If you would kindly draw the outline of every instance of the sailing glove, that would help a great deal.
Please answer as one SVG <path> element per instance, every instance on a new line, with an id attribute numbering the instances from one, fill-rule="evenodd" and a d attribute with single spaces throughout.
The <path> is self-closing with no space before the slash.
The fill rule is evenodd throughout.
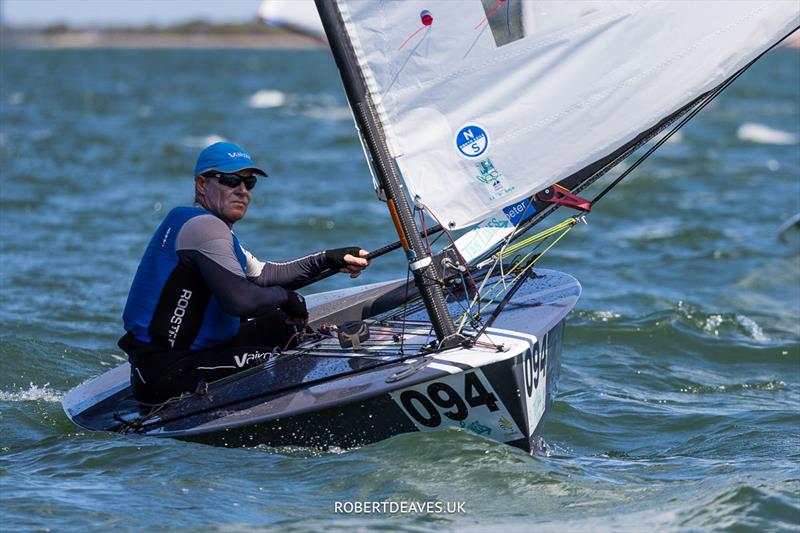
<path id="1" fill-rule="evenodd" d="M 282 311 L 292 318 L 297 318 L 305 320 L 309 318 L 309 313 L 308 313 L 304 297 L 292 290 L 287 290 L 287 302 L 280 307 Z"/>
<path id="2" fill-rule="evenodd" d="M 332 268 L 344 268 L 348 266 L 344 259 L 345 255 L 349 254 L 356 258 L 360 257 L 359 255 L 361 248 L 357 247 L 344 247 L 346 248 L 331 249 L 325 251 L 326 260 Z"/>

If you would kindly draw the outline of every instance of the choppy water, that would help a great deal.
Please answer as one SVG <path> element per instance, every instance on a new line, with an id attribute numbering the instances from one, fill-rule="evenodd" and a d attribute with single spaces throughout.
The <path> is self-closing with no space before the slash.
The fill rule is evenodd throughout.
<path id="1" fill-rule="evenodd" d="M 0 99 L 0 415 L 0 522 L 5 530 L 165 529 L 314 529 L 395 528 L 413 531 L 468 530 L 715 530 L 748 531 L 800 529 L 800 249 L 777 239 L 777 227 L 800 209 L 800 51 L 780 48 L 766 57 L 599 205 L 588 221 L 552 251 L 542 264 L 574 274 L 584 285 L 583 297 L 567 322 L 560 394 L 543 434 L 551 454 L 534 457 L 463 432 L 406 435 L 346 453 L 322 453 L 300 449 L 222 449 L 168 440 L 139 439 L 80 431 L 68 422 L 58 403 L 66 390 L 120 363 L 120 314 L 140 255 L 155 226 L 171 207 L 191 201 L 193 160 L 202 146 L 223 137 L 246 146 L 273 176 L 256 189 L 255 202 L 236 232 L 248 247 L 266 258 L 285 258 L 307 250 L 357 243 L 370 249 L 395 239 L 383 205 L 376 202 L 331 59 L 323 51 L 189 50 L 2 51 Z M 336 514 L 335 501 L 435 501 L 464 503 L 464 514 Z M 402 257 L 379 259 L 362 279 L 369 282 L 405 275 Z M 343 286 L 347 280 L 327 280 L 320 288 Z"/>

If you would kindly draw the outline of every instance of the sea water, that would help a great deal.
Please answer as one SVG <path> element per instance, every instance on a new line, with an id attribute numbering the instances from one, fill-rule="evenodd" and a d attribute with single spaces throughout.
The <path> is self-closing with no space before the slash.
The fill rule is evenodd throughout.
<path id="1" fill-rule="evenodd" d="M 226 449 L 182 442 L 81 431 L 69 422 L 58 403 L 68 389 L 125 361 L 117 345 L 127 290 L 147 241 L 169 208 L 192 202 L 194 159 L 203 146 L 223 138 L 244 145 L 271 176 L 259 181 L 247 218 L 236 226 L 241 241 L 261 258 L 284 259 L 327 247 L 357 245 L 372 249 L 397 239 L 383 204 L 377 202 L 331 56 L 324 50 L 3 50 L 0 56 L 0 472 L 0 522 L 3 530 L 83 531 L 87 529 L 339 530 L 382 528 L 415 531 L 715 530 L 752 531 L 800 529 L 800 249 L 776 235 L 781 223 L 800 210 L 800 50 L 777 49 L 763 59 L 609 195 L 586 220 L 543 259 L 540 265 L 569 272 L 580 280 L 585 292 L 566 324 L 559 395 L 542 434 L 549 452 L 534 456 L 463 431 L 408 434 L 350 451 L 273 448 Z M 406 276 L 402 253 L 377 259 L 359 281 L 366 283 Z M 347 286 L 351 280 L 343 276 L 321 282 L 315 291 Z"/>

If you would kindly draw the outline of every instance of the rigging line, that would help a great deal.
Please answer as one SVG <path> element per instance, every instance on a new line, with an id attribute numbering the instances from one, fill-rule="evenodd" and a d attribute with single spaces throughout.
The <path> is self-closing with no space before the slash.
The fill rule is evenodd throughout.
<path id="1" fill-rule="evenodd" d="M 423 209 L 420 209 L 415 206 L 415 210 L 419 212 L 419 216 L 421 224 L 422 230 L 425 240 L 428 252 L 430 256 L 433 256 L 433 251 L 432 253 L 431 245 L 428 238 L 427 228 Z"/>
<path id="2" fill-rule="evenodd" d="M 504 257 L 508 257 L 532 244 L 543 241 L 547 238 L 558 233 L 564 229 L 577 223 L 578 217 L 573 216 L 539 233 L 507 247 L 499 252 Z"/>
<path id="3" fill-rule="evenodd" d="M 468 263 L 460 252 L 455 244 L 455 239 L 454 239 L 451 231 L 444 225 L 441 222 L 431 210 L 424 204 L 420 203 L 421 207 L 425 211 L 436 221 L 438 226 L 442 228 L 442 229 L 449 239 L 455 254 L 459 262 L 464 266 L 468 267 Z M 472 276 L 469 268 L 466 269 L 467 276 L 471 282 L 477 286 Z"/>
<path id="4" fill-rule="evenodd" d="M 401 45 L 397 50 L 399 51 L 415 36 L 420 32 L 427 28 L 428 26 L 423 25 L 411 34 Z"/>
<path id="5" fill-rule="evenodd" d="M 484 26 L 475 38 L 465 54 L 464 55 L 462 59 L 467 57 L 471 52 L 475 46 L 486 30 L 489 26 L 488 24 Z"/>
<path id="6" fill-rule="evenodd" d="M 491 276 L 501 259 L 500 257 L 496 257 L 493 263 L 487 272 L 479 288 L 477 288 L 475 296 L 463 316 L 460 324 L 459 325 L 459 331 L 463 330 L 466 321 L 472 309 L 480 300 L 480 295 L 483 291 Z M 480 308 L 476 316 L 480 317 Z"/>
<path id="7" fill-rule="evenodd" d="M 791 31 L 757 56 L 719 86 L 708 94 L 705 99 L 667 133 L 625 171 L 590 201 L 593 206 L 598 202 L 612 189 L 636 168 L 657 149 L 665 143 L 670 138 L 682 127 L 702 110 L 746 71 L 762 57 L 777 46 L 784 40 L 800 28 L 800 25 Z"/>
<path id="8" fill-rule="evenodd" d="M 451 243 L 453 250 L 462 266 L 466 266 L 465 270 L 467 277 L 475 288 L 475 298 L 464 312 L 464 316 L 457 328 L 457 333 L 461 333 L 464 328 L 466 317 L 469 316 L 470 311 L 481 298 L 481 293 L 489 276 L 487 275 L 480 287 L 476 283 L 468 263 L 460 252 L 450 231 L 441 222 L 431 210 L 427 208 L 424 204 L 420 203 L 420 205 L 437 223 L 444 231 Z M 459 268 L 459 272 L 463 278 L 463 271 Z M 465 291 L 468 291 L 465 284 Z"/>
<path id="9" fill-rule="evenodd" d="M 574 228 L 574 224 L 567 228 L 541 253 L 531 258 L 516 278 L 514 284 L 503 299 L 499 303 L 488 319 L 484 322 L 483 327 L 474 338 L 478 338 L 487 328 L 491 326 L 513 296 L 531 274 L 531 269 L 538 261 L 546 253 Z M 491 300 L 487 305 L 492 304 Z"/>
<path id="10" fill-rule="evenodd" d="M 520 221 L 514 227 L 510 234 L 504 238 L 501 245 L 499 246 L 497 254 L 502 254 L 503 251 L 512 241 L 520 236 L 532 226 L 526 226 L 526 222 Z M 527 198 L 530 205 L 533 205 L 535 202 L 535 194 Z M 501 265 L 501 271 L 502 269 L 502 263 Z"/>
<path id="11" fill-rule="evenodd" d="M 404 354 L 404 350 L 405 328 L 406 327 L 405 314 L 408 304 L 408 295 L 410 276 L 411 271 L 410 268 L 407 271 L 407 277 L 405 285 L 404 303 L 403 310 L 403 315 L 402 327 L 400 337 L 400 345 L 399 352 L 402 356 Z"/>
<path id="12" fill-rule="evenodd" d="M 522 276 L 539 261 L 539 259 L 543 256 L 575 227 L 575 222 L 565 228 L 559 236 L 552 242 L 540 253 L 538 255 L 534 255 L 534 251 L 538 248 L 538 246 L 532 250 L 522 258 L 518 264 L 520 264 L 527 259 L 531 257 L 527 264 L 517 275 L 515 279 L 515 284 L 520 278 Z M 497 296 L 504 293 L 507 289 L 504 290 L 495 294 L 493 298 L 483 306 L 481 308 L 478 312 L 483 312 L 487 307 L 493 303 Z M 511 290 L 514 290 L 512 285 Z"/>
<path id="13" fill-rule="evenodd" d="M 506 0 L 499 0 L 498 2 L 486 15 L 473 29 L 477 29 L 479 27 L 491 17 Z"/>
<path id="14" fill-rule="evenodd" d="M 382 95 L 385 97 L 397 81 L 400 75 L 407 65 L 411 58 L 415 53 L 416 51 L 425 40 L 429 32 L 428 30 L 423 36 L 414 46 L 409 53 L 385 90 L 383 91 Z M 423 29 L 427 29 L 430 30 L 430 26 L 423 26 L 419 31 Z M 415 32 L 415 34 L 419 32 Z"/>

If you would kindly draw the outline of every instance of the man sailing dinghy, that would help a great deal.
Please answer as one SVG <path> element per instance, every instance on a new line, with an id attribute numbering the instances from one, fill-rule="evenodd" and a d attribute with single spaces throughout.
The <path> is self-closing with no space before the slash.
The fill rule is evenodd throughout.
<path id="1" fill-rule="evenodd" d="M 131 398 L 127 364 L 73 390 L 62 401 L 69 418 L 83 427 L 228 445 L 357 446 L 405 432 L 460 428 L 527 450 L 536 449 L 545 413 L 555 396 L 565 317 L 580 296 L 580 284 L 565 273 L 533 268 L 536 260 L 576 224 L 577 215 L 533 236 L 523 235 L 561 205 L 586 213 L 625 173 L 590 202 L 577 194 L 667 127 L 679 128 L 758 58 L 799 26 L 800 14 L 792 2 L 665 3 L 649 2 L 572 2 L 560 4 L 506 0 L 369 2 L 356 0 L 317 1 L 317 8 L 339 70 L 380 198 L 385 201 L 408 260 L 411 283 L 402 280 L 307 297 L 312 333 L 299 345 L 250 370 L 210 384 L 206 390 L 154 407 L 143 406 Z M 464 228 L 467 232 L 436 254 L 430 243 L 425 216 L 435 219 L 446 231 Z"/>

